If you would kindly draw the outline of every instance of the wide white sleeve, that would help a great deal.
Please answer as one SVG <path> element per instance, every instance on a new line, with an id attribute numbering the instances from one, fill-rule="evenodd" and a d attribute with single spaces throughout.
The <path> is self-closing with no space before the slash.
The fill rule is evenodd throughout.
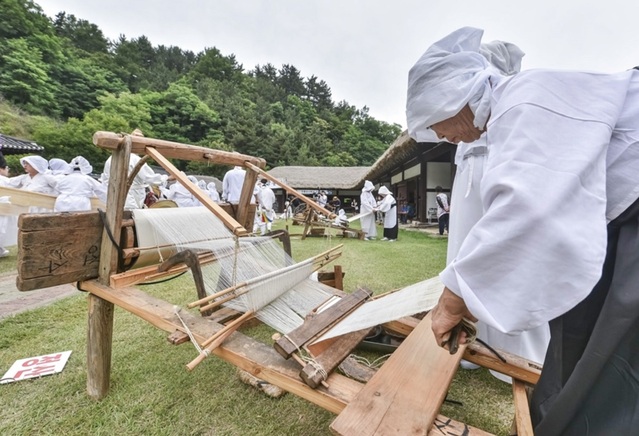
<path id="1" fill-rule="evenodd" d="M 479 319 L 504 332 L 517 332 L 533 328 L 566 312 L 587 296 L 599 278 L 606 250 L 605 187 L 606 150 L 611 133 L 610 127 L 604 123 L 574 119 L 531 105 L 521 105 L 510 110 L 488 127 L 489 156 L 484 177 L 481 183 L 481 197 L 485 214 L 470 231 L 456 256 L 441 274 L 442 282 L 455 293 L 463 298 L 470 311 Z"/>

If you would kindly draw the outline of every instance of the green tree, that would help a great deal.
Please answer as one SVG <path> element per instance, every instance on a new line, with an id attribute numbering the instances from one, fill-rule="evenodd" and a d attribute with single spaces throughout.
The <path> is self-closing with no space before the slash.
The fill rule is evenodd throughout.
<path id="1" fill-rule="evenodd" d="M 6 41 L 4 46 L 0 48 L 0 92 L 10 101 L 33 113 L 40 114 L 44 113 L 55 114 L 56 108 L 54 101 L 54 96 L 56 92 L 56 84 L 51 81 L 48 75 L 48 65 L 42 61 L 42 54 L 39 49 L 30 46 L 27 40 L 23 38 L 17 38 Z"/>
<path id="2" fill-rule="evenodd" d="M 65 38 L 70 41 L 74 47 L 89 53 L 93 53 L 97 52 L 104 53 L 108 53 L 109 44 L 103 33 L 98 26 L 83 19 L 77 19 L 74 15 L 61 12 L 54 17 L 53 26 L 58 37 Z"/>

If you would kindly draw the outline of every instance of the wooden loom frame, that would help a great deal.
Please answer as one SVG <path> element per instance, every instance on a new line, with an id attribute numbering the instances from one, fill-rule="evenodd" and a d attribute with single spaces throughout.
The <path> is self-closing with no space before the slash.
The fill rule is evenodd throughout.
<path id="1" fill-rule="evenodd" d="M 398 429 L 384 427 L 388 422 L 374 422 L 362 411 L 374 406 L 378 416 L 404 414 L 395 406 L 402 405 L 410 414 L 415 408 L 403 400 L 393 406 L 398 387 L 407 382 L 428 398 L 417 406 L 420 412 L 427 412 L 426 416 L 418 419 L 419 428 L 411 428 L 417 434 L 440 434 L 443 428 L 450 434 L 482 435 L 486 433 L 437 414 L 462 354 L 452 356 L 434 344 L 429 344 L 424 340 L 432 337 L 429 318 L 422 321 L 409 318 L 391 323 L 394 330 L 409 336 L 396 352 L 397 358 L 388 362 L 367 385 L 334 372 L 328 375 L 327 383 L 313 390 L 299 378 L 299 365 L 294 361 L 285 359 L 273 348 L 237 332 L 232 333 L 224 343 L 213 351 L 215 355 L 265 381 L 303 398 L 339 416 L 330 427 L 336 434 L 380 434 Z M 88 292 L 87 394 L 94 399 L 102 399 L 109 391 L 114 308 L 115 304 L 168 333 L 185 330 L 172 304 L 140 291 L 118 273 L 118 255 L 116 247 L 107 242 L 100 245 L 98 278 L 80 282 L 78 287 Z M 94 137 L 94 144 L 113 151 L 106 216 L 107 224 L 115 240 L 119 240 L 123 217 L 129 156 L 132 152 L 151 156 L 195 194 L 199 192 L 190 181 L 175 169 L 167 158 L 186 159 L 245 166 L 247 173 L 236 220 L 202 194 L 198 198 L 210 210 L 222 219 L 235 235 L 242 236 L 249 232 L 238 222 L 245 222 L 252 192 L 258 173 L 250 166 L 265 167 L 263 160 L 247 156 L 137 136 L 98 132 Z M 532 363 L 507 355 L 507 363 L 501 362 L 479 345 L 462 346 L 463 357 L 468 360 L 512 376 L 517 380 L 513 383 L 519 435 L 532 434 L 527 416 L 527 403 L 523 383 L 535 384 L 540 372 Z M 224 327 L 220 324 L 183 311 L 182 318 L 197 341 L 201 343 Z M 410 381 L 390 378 L 383 374 L 398 372 L 397 366 L 419 350 L 429 356 L 430 366 L 411 368 Z M 362 416 L 369 426 L 362 432 Z M 106 228 L 101 241 L 108 241 Z"/>

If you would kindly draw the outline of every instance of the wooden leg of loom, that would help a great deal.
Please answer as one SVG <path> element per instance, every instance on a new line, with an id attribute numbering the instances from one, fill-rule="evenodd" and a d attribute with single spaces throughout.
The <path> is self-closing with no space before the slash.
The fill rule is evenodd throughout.
<path id="1" fill-rule="evenodd" d="M 87 392 L 90 397 L 97 400 L 101 399 L 107 395 L 109 389 L 110 379 L 112 339 L 113 327 L 114 304 L 92 294 L 88 294 L 88 325 L 87 358 L 88 365 L 87 372 Z"/>

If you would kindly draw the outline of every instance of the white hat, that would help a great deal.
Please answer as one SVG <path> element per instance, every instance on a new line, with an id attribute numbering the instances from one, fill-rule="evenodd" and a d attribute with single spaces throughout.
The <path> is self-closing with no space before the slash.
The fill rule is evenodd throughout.
<path id="1" fill-rule="evenodd" d="M 363 188 L 362 191 L 369 192 L 374 190 L 374 186 L 372 182 L 368 180 L 366 180 Z"/>
<path id="2" fill-rule="evenodd" d="M 93 169 L 91 165 L 87 159 L 82 156 L 77 156 L 71 160 L 70 165 L 73 171 L 80 171 L 81 173 L 86 175 L 91 173 Z"/>
<path id="3" fill-rule="evenodd" d="M 57 175 L 68 174 L 72 172 L 72 169 L 68 163 L 62 159 L 57 158 L 53 158 L 48 161 L 49 167 L 51 170 L 52 174 Z"/>
<path id="4" fill-rule="evenodd" d="M 43 174 L 47 172 L 49 168 L 48 165 L 48 161 L 44 158 L 40 156 L 35 155 L 31 156 L 20 158 L 20 162 L 23 167 L 25 166 L 25 163 L 27 163 L 37 171 L 38 173 Z"/>
<path id="5" fill-rule="evenodd" d="M 499 81 L 500 74 L 480 53 L 480 46 L 483 30 L 466 27 L 454 32 L 432 45 L 428 49 L 411 69 L 409 73 L 406 114 L 409 135 L 419 142 L 425 142 L 424 137 L 432 139 L 432 135 L 424 134 L 432 125 L 455 116 L 466 104 L 470 104 L 475 116 L 474 123 L 476 127 L 483 129 L 488 119 L 491 88 L 487 83 L 495 76 L 495 83 Z"/>
<path id="6" fill-rule="evenodd" d="M 391 193 L 387 187 L 385 186 L 381 186 L 379 190 L 378 189 L 378 194 L 385 196 L 391 194 Z"/>

